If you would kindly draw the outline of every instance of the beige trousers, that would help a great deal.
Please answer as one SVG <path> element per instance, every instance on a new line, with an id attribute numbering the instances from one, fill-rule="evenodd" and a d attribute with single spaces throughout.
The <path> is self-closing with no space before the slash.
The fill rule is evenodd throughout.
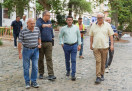
<path id="1" fill-rule="evenodd" d="M 94 49 L 93 51 L 96 61 L 96 75 L 97 77 L 101 77 L 101 75 L 104 75 L 105 69 L 105 64 L 107 56 L 108 50 L 108 48 L 104 48 L 106 49 Z"/>

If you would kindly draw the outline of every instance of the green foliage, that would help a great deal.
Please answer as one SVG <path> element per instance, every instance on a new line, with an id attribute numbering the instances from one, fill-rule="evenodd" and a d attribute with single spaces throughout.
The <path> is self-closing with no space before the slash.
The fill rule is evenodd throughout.
<path id="1" fill-rule="evenodd" d="M 0 39 L 0 46 L 4 44 L 3 43 Z"/>
<path id="2" fill-rule="evenodd" d="M 42 5 L 37 1 L 39 0 L 36 0 L 36 13 L 38 14 L 42 13 L 40 12 L 45 10 L 44 9 Z"/>
<path id="3" fill-rule="evenodd" d="M 32 0 L 4 0 L 3 4 L 2 4 L 4 8 L 8 8 L 8 12 L 9 14 L 14 11 L 16 11 L 16 15 L 22 17 L 23 13 L 24 13 L 24 9 L 30 6 L 29 5 L 28 3 Z"/>
<path id="4" fill-rule="evenodd" d="M 58 25 L 59 25 L 61 26 L 66 25 L 65 16 L 66 15 L 57 14 L 56 18 L 57 20 Z"/>
<path id="5" fill-rule="evenodd" d="M 87 0 L 70 0 L 68 4 L 69 4 L 69 6 L 71 5 L 73 7 L 69 7 L 69 10 L 71 10 L 71 12 L 73 11 L 77 14 L 75 15 L 79 14 L 80 15 L 84 13 L 85 12 L 91 12 L 91 3 L 86 1 Z"/>

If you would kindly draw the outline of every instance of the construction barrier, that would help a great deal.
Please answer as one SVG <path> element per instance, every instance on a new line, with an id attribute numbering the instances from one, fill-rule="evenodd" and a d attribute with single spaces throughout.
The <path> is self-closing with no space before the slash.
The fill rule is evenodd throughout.
<path id="1" fill-rule="evenodd" d="M 0 39 L 7 39 L 12 40 L 13 38 L 13 30 L 12 30 L 8 27 L 0 27 Z"/>

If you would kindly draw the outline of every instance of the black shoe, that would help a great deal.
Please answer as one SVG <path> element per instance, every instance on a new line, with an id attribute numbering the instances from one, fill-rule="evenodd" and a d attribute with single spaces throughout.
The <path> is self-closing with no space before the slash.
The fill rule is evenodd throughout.
<path id="1" fill-rule="evenodd" d="M 74 81 L 76 80 L 76 77 L 75 76 L 71 76 L 71 80 Z"/>
<path id="2" fill-rule="evenodd" d="M 53 79 L 57 79 L 56 78 L 53 74 L 52 77 Z"/>
<path id="3" fill-rule="evenodd" d="M 43 74 L 40 74 L 39 77 L 39 79 L 43 79 Z"/>
<path id="4" fill-rule="evenodd" d="M 101 81 L 104 81 L 104 75 L 101 75 Z"/>
<path id="5" fill-rule="evenodd" d="M 35 88 L 38 88 L 40 86 L 36 83 L 38 82 L 31 82 L 31 86 Z"/>
<path id="6" fill-rule="evenodd" d="M 66 76 L 70 76 L 70 72 L 68 72 L 67 71 Z"/>
<path id="7" fill-rule="evenodd" d="M 53 75 L 49 75 L 48 78 L 48 80 L 55 80 L 57 78 Z"/>
<path id="8" fill-rule="evenodd" d="M 95 82 L 96 84 L 100 84 L 101 82 L 101 78 L 99 77 L 97 77 Z"/>

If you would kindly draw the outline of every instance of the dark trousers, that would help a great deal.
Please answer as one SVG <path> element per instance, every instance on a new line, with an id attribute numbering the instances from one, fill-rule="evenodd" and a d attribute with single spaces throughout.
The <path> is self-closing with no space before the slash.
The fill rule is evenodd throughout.
<path id="1" fill-rule="evenodd" d="M 106 63 L 105 68 L 106 68 L 111 65 L 113 59 L 114 51 L 115 50 L 111 51 L 109 47 L 109 56 L 106 60 Z"/>
<path id="2" fill-rule="evenodd" d="M 52 55 L 52 42 L 42 42 L 42 45 L 40 49 L 39 50 L 39 61 L 38 62 L 39 74 L 44 74 L 44 55 L 45 55 L 48 72 L 48 75 L 54 75 L 53 68 Z"/>
<path id="3" fill-rule="evenodd" d="M 79 56 L 82 56 L 83 50 L 83 36 L 81 39 L 82 45 L 81 43 L 81 48 L 79 54 Z"/>
<path id="4" fill-rule="evenodd" d="M 17 34 L 13 34 L 14 40 L 14 46 L 18 47 L 17 46 L 17 38 L 19 37 L 19 33 Z"/>
<path id="5" fill-rule="evenodd" d="M 76 70 L 76 60 L 77 50 L 77 46 L 79 45 L 75 44 L 71 46 L 71 45 L 64 44 L 63 50 L 64 48 L 65 58 L 66 68 L 67 72 L 70 72 L 70 60 L 71 58 L 71 63 L 72 63 L 71 67 L 72 71 L 71 76 L 75 76 Z"/>

